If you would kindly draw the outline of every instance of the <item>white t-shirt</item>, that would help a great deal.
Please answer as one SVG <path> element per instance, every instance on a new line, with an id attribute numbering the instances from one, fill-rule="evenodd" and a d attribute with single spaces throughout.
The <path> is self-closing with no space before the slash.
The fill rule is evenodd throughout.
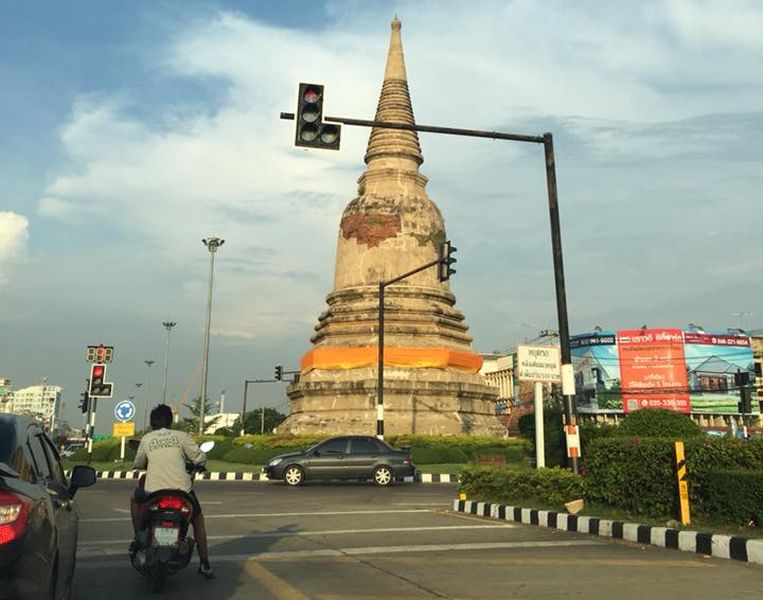
<path id="1" fill-rule="evenodd" d="M 163 489 L 174 489 L 189 492 L 192 488 L 192 480 L 185 467 L 186 461 L 202 466 L 206 464 L 206 456 L 188 433 L 181 431 L 163 428 L 146 434 L 142 438 L 135 458 L 134 465 L 136 469 L 146 469 L 146 477 L 144 489 L 148 493 Z"/>

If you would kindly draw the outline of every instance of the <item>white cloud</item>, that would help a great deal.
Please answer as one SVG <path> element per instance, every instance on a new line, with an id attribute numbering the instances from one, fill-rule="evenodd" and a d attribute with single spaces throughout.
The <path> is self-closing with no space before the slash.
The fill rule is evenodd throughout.
<path id="1" fill-rule="evenodd" d="M 39 215 L 62 219 L 90 213 L 108 214 L 127 237 L 139 233 L 156 249 L 155 264 L 203 274 L 205 255 L 199 239 L 214 232 L 228 241 L 217 255 L 217 286 L 215 330 L 225 335 L 248 338 L 295 323 L 314 323 L 330 286 L 337 228 L 342 207 L 353 198 L 368 131 L 345 127 L 340 154 L 292 148 L 293 123 L 277 119 L 279 112 L 294 109 L 297 82 L 308 80 L 326 83 L 328 113 L 371 118 L 379 95 L 393 7 L 357 4 L 344 13 L 336 2 L 330 12 L 339 20 L 313 33 L 269 26 L 230 12 L 187 26 L 154 52 L 169 88 L 178 77 L 215 92 L 194 111 L 193 104 L 142 105 L 140 89 L 80 95 L 61 131 L 61 142 L 72 167 L 55 175 L 38 206 Z M 670 159 L 733 135 L 723 128 L 684 128 L 679 139 L 674 128 L 659 126 L 667 121 L 757 109 L 763 85 L 760 41 L 752 32 L 762 13 L 751 4 L 743 4 L 745 18 L 725 15 L 717 2 L 691 2 L 630 4 L 513 2 L 447 3 L 439 1 L 398 4 L 415 113 L 421 123 L 498 129 L 531 123 L 542 132 L 548 124 L 563 124 L 598 156 Z M 531 152 L 511 145 L 481 145 L 473 152 L 464 152 L 465 144 L 422 136 L 426 161 L 423 170 L 436 181 L 454 180 L 436 200 L 470 215 L 481 209 L 464 206 L 454 189 L 470 188 L 465 179 L 477 181 L 481 190 L 527 193 L 529 177 L 517 171 L 507 175 L 506 162 Z M 606 213 L 608 199 L 601 184 L 576 196 L 564 190 L 564 199 Z M 178 286 L 189 303 L 204 294 L 205 281 L 195 280 Z M 514 220 L 516 207 L 503 206 L 494 221 Z M 619 239 L 623 246 L 642 243 L 625 230 Z M 718 19 L 720 33 L 707 34 L 709 19 Z M 575 158 L 558 155 L 561 170 Z M 646 200 L 637 209 L 647 212 L 655 207 Z M 469 201 L 478 202 L 483 193 L 478 188 Z"/>
<path id="2" fill-rule="evenodd" d="M 26 247 L 26 243 L 29 236 L 28 229 L 29 223 L 27 218 L 22 215 L 7 211 L 0 211 L 0 281 L 6 280 L 7 272 L 11 265 L 21 257 Z"/>

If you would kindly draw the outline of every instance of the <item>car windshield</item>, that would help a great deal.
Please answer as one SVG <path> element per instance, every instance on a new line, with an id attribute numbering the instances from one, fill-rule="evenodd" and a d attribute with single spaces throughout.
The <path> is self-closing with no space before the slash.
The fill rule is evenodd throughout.
<path id="1" fill-rule="evenodd" d="M 16 443 L 15 427 L 10 423 L 4 421 L 0 421 L 0 461 L 10 465 L 11 461 L 11 456 L 15 447 Z"/>

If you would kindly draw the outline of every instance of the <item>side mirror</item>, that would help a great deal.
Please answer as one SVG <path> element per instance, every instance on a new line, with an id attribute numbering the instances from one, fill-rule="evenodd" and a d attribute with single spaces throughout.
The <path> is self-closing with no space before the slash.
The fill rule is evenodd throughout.
<path id="1" fill-rule="evenodd" d="M 79 465 L 74 467 L 70 481 L 69 494 L 72 499 L 79 488 L 91 486 L 96 483 L 96 472 L 92 467 L 81 465 Z"/>
<path id="2" fill-rule="evenodd" d="M 137 452 L 138 448 L 140 444 L 140 440 L 138 439 L 130 439 L 128 440 L 127 441 L 127 445 L 133 450 Z"/>
<path id="3" fill-rule="evenodd" d="M 206 454 L 207 453 L 211 451 L 215 446 L 215 441 L 211 440 L 210 441 L 206 441 L 201 444 L 200 445 L 200 450 Z"/>

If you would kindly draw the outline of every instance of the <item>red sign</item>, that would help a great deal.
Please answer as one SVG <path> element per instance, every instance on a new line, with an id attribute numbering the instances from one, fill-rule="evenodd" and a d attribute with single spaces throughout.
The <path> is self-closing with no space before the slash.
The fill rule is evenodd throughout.
<path id="1" fill-rule="evenodd" d="M 688 413 L 690 408 L 682 331 L 678 329 L 642 329 L 617 331 L 617 342 L 619 354 L 623 408 L 626 413 L 643 408 L 662 408 Z"/>

